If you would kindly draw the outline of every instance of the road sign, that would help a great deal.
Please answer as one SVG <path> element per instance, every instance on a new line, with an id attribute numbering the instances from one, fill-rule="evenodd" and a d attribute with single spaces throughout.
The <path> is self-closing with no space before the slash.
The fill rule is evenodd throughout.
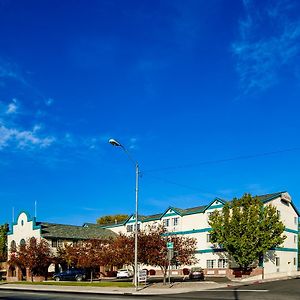
<path id="1" fill-rule="evenodd" d="M 167 249 L 174 249 L 174 243 L 172 242 L 167 242 Z"/>
<path id="2" fill-rule="evenodd" d="M 146 282 L 147 280 L 147 270 L 139 270 L 138 275 L 138 281 L 141 282 Z"/>
<path id="3" fill-rule="evenodd" d="M 174 250 L 172 249 L 168 249 L 168 254 L 167 254 L 169 262 L 170 261 L 170 259 L 171 261 L 174 256 Z"/>

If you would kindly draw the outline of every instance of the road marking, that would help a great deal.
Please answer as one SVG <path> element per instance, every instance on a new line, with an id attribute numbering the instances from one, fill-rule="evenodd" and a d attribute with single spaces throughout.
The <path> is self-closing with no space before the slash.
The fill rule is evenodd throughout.
<path id="1" fill-rule="evenodd" d="M 206 290 L 205 292 L 211 291 L 212 292 L 269 292 L 269 290 L 255 290 L 239 289 L 225 289 L 223 290 Z"/>

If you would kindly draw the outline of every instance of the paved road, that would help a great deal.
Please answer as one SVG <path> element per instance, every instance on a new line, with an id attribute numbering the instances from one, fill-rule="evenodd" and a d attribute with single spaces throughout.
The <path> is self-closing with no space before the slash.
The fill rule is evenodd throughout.
<path id="1" fill-rule="evenodd" d="M 86 294 L 52 293 L 11 291 L 3 290 L 0 291 L 0 300 L 25 300 L 30 299 L 53 300 L 63 299 L 66 300 L 88 299 L 113 300 L 129 300 L 138 299 L 161 300 L 159 299 L 168 300 L 193 300 L 206 299 L 239 300 L 283 300 L 300 300 L 300 279 L 290 279 L 292 280 L 277 281 L 246 286 L 241 286 L 234 288 L 228 288 L 199 292 L 192 292 L 184 294 L 153 296 L 148 296 L 140 295 L 136 296 L 132 295 L 92 295 Z"/>

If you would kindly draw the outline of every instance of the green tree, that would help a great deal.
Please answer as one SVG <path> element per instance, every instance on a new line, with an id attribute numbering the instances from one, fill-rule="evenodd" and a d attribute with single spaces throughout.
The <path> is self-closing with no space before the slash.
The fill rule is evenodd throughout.
<path id="1" fill-rule="evenodd" d="M 9 228 L 8 224 L 5 224 L 0 226 L 0 261 L 2 262 L 7 260 L 7 234 L 9 230 Z"/>
<path id="2" fill-rule="evenodd" d="M 117 214 L 115 215 L 109 215 L 103 216 L 97 219 L 97 224 L 102 225 L 116 223 L 118 223 L 126 220 L 129 216 L 125 214 Z"/>
<path id="3" fill-rule="evenodd" d="M 241 199 L 234 198 L 231 202 L 225 204 L 221 211 L 214 211 L 210 216 L 209 223 L 212 228 L 211 235 L 211 241 L 226 250 L 228 253 L 241 268 L 245 269 L 259 259 L 263 258 L 267 251 L 282 244 L 286 237 L 283 234 L 285 228 L 283 224 L 280 220 L 276 208 L 271 205 L 264 205 L 262 201 L 257 197 L 253 197 L 249 194 L 245 194 Z"/>

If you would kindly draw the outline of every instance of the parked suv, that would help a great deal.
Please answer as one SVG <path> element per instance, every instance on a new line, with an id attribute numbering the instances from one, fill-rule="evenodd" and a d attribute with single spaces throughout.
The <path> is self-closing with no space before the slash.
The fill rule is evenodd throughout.
<path id="1" fill-rule="evenodd" d="M 82 269 L 69 269 L 69 270 L 58 273 L 56 273 L 53 275 L 53 279 L 57 281 L 62 281 L 60 280 L 67 281 L 81 281 L 86 279 L 86 272 Z"/>

